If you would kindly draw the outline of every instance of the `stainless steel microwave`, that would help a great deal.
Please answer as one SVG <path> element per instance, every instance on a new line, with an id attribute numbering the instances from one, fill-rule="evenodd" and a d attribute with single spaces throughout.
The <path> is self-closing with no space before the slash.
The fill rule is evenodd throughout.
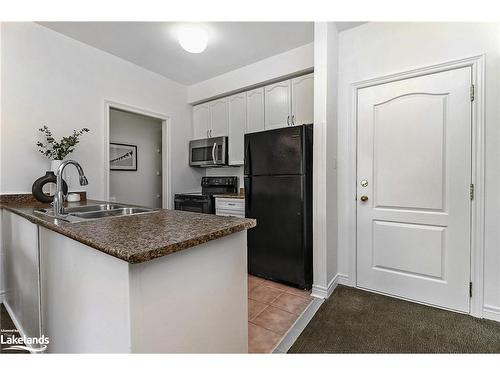
<path id="1" fill-rule="evenodd" d="M 189 146 L 189 165 L 195 167 L 211 167 L 226 166 L 228 163 L 228 150 L 227 148 L 228 144 L 227 137 L 216 137 L 190 141 Z"/>

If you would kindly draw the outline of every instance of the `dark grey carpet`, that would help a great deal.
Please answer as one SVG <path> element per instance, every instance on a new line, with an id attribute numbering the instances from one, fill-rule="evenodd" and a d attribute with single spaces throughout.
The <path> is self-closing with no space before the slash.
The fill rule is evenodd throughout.
<path id="1" fill-rule="evenodd" d="M 500 323 L 451 312 L 339 285 L 332 295 L 322 306 L 290 349 L 288 353 L 500 353 Z"/>
<path id="2" fill-rule="evenodd" d="M 3 304 L 0 304 L 0 334 L 4 336 L 4 340 L 11 336 L 20 337 L 20 335 L 10 317 L 8 313 Z M 11 345 L 4 344 L 0 344 L 0 353 L 11 354 L 24 354 L 29 353 L 28 351 L 8 350 L 4 350 Z"/>

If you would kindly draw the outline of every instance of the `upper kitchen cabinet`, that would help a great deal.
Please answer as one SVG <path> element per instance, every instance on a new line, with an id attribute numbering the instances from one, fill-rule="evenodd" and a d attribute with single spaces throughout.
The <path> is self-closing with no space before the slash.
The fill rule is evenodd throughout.
<path id="1" fill-rule="evenodd" d="M 257 132 L 265 130 L 264 102 L 264 88 L 262 87 L 247 92 L 246 97 L 247 115 L 246 132 L 249 133 Z"/>
<path id="2" fill-rule="evenodd" d="M 228 98 L 222 98 L 209 102 L 210 112 L 210 118 L 209 137 L 213 137 L 228 136 L 228 117 L 227 106 Z"/>
<path id="3" fill-rule="evenodd" d="M 291 109 L 291 81 L 288 80 L 265 86 L 265 129 L 267 130 L 284 127 L 290 125 Z"/>
<path id="4" fill-rule="evenodd" d="M 313 123 L 314 99 L 314 74 L 309 74 L 273 84 L 265 87 L 265 130 L 296 125 L 308 124 Z"/>
<path id="5" fill-rule="evenodd" d="M 229 165 L 244 165 L 244 135 L 246 127 L 247 111 L 247 102 L 245 93 L 239 93 L 228 98 L 228 120 L 229 126 L 228 151 Z"/>
<path id="6" fill-rule="evenodd" d="M 193 138 L 196 139 L 209 138 L 210 118 L 210 109 L 208 103 L 203 103 L 205 104 L 200 104 L 193 107 L 193 131 L 194 129 Z"/>
<path id="7" fill-rule="evenodd" d="M 314 113 L 314 77 L 312 73 L 307 75 L 298 77 L 291 80 L 291 101 L 292 105 L 291 112 L 291 125 L 300 125 L 313 123 Z"/>

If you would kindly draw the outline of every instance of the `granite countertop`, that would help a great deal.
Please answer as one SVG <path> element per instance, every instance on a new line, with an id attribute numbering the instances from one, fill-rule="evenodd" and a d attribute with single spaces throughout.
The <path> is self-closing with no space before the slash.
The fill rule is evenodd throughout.
<path id="1" fill-rule="evenodd" d="M 17 214 L 36 224 L 40 225 L 84 244 L 129 263 L 140 263 L 170 254 L 256 226 L 256 220 L 250 219 L 212 215 L 164 209 L 145 214 L 105 218 L 74 223 L 56 220 L 34 211 L 49 205 L 17 197 L 13 195 L 9 197 L 4 196 L 0 197 L 0 207 Z M 69 203 L 68 207 L 106 203 L 101 201 L 87 200 L 82 202 Z"/>

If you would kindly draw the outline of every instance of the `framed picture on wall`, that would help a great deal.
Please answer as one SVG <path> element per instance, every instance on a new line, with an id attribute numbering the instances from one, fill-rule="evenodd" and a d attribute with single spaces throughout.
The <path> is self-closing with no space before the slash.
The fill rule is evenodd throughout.
<path id="1" fill-rule="evenodd" d="M 137 171 L 137 146 L 133 145 L 116 143 L 110 143 L 110 170 L 133 171 Z"/>

